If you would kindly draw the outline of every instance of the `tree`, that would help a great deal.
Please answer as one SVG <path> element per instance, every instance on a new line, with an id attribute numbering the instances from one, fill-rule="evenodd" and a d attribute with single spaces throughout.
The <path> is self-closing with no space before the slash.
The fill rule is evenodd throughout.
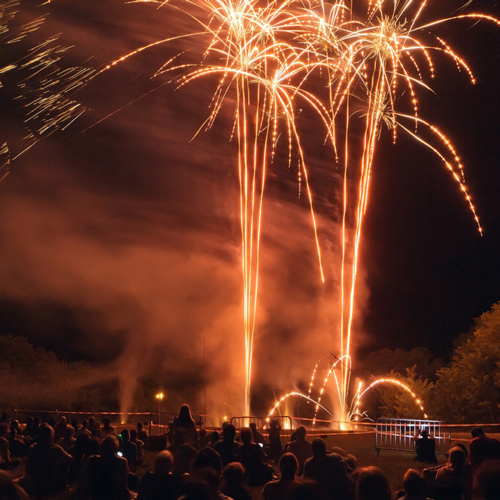
<path id="1" fill-rule="evenodd" d="M 435 385 L 435 399 L 434 404 L 439 415 L 444 421 L 463 422 L 498 422 L 500 415 L 499 409 L 500 405 L 500 301 L 492 306 L 491 310 L 481 315 L 476 321 L 471 333 L 455 348 L 450 365 L 438 371 L 438 379 Z"/>

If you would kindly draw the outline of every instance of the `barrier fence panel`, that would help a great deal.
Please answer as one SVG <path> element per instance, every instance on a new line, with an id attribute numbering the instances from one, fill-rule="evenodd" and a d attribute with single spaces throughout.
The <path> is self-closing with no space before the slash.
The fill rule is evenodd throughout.
<path id="1" fill-rule="evenodd" d="M 451 444 L 451 436 L 449 432 L 447 433 L 445 427 L 441 421 L 386 418 L 382 418 L 376 423 L 375 434 L 375 446 L 378 455 L 382 449 L 389 450 L 415 452 L 415 443 L 423 429 L 427 431 L 430 438 L 434 439 L 435 445 L 435 452 L 439 454 L 446 454 L 450 448 Z"/>

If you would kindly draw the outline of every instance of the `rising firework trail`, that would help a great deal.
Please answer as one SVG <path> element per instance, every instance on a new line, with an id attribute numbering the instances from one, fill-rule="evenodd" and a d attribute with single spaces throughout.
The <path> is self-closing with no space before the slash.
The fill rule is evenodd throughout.
<path id="1" fill-rule="evenodd" d="M 332 120 L 339 120 L 339 110 L 344 109 L 344 182 L 343 197 L 340 344 L 339 358 L 346 361 L 339 366 L 340 378 L 339 400 L 341 420 L 348 420 L 348 396 L 351 371 L 351 353 L 356 281 L 359 263 L 359 251 L 365 214 L 367 209 L 370 182 L 377 141 L 384 123 L 391 129 L 394 142 L 400 129 L 436 154 L 450 172 L 461 190 L 481 234 L 482 229 L 466 185 L 462 163 L 451 141 L 442 131 L 419 116 L 418 89 L 431 89 L 423 75 L 428 74 L 431 80 L 435 74 L 434 54 L 443 54 L 470 77 L 471 83 L 475 81 L 469 66 L 443 39 L 430 33 L 431 28 L 454 20 L 489 21 L 499 25 L 499 21 L 490 16 L 479 14 L 465 14 L 423 23 L 421 19 L 428 4 L 427 0 L 416 2 L 412 0 L 379 0 L 368 3 L 365 17 L 356 16 L 358 6 L 353 2 L 347 15 L 323 17 L 318 25 L 316 46 L 323 46 L 325 53 L 341 51 L 343 55 L 335 57 L 331 72 L 342 85 L 329 95 Z M 354 171 L 357 184 L 352 202 L 349 197 L 349 182 L 353 165 L 349 133 L 351 126 L 350 102 L 354 97 L 364 103 L 364 128 L 361 159 Z M 348 238 L 347 221 L 354 218 L 353 236 Z M 419 129 L 424 129 L 431 138 L 421 134 Z M 324 5 L 317 16 L 324 16 Z M 404 109 L 409 107 L 410 111 L 405 113 Z"/>
<path id="2" fill-rule="evenodd" d="M 341 420 L 347 420 L 351 366 L 352 334 L 360 247 L 377 142 L 384 124 L 390 129 L 395 141 L 399 131 L 404 132 L 434 153 L 450 172 L 462 192 L 480 231 L 481 226 L 466 185 L 462 163 L 450 139 L 439 129 L 421 117 L 419 111 L 420 90 L 430 90 L 429 80 L 434 79 L 436 54 L 446 56 L 475 83 L 469 65 L 440 37 L 432 34 L 433 28 L 454 20 L 478 22 L 484 20 L 500 24 L 495 18 L 481 14 L 461 14 L 433 21 L 422 21 L 429 5 L 428 0 L 371 0 L 367 2 L 341 1 L 337 2 L 281 0 L 264 3 L 253 0 L 186 0 L 177 4 L 161 0 L 140 0 L 161 7 L 170 6 L 183 12 L 198 24 L 198 31 L 158 41 L 127 54 L 107 66 L 105 70 L 149 48 L 172 41 L 195 37 L 202 40 L 203 55 L 200 61 L 182 63 L 183 52 L 165 62 L 156 74 L 173 74 L 172 79 L 178 86 L 197 83 L 202 77 L 215 80 L 209 115 L 198 131 L 213 127 L 224 106 L 232 105 L 232 135 L 237 141 L 240 206 L 245 356 L 245 413 L 249 413 L 254 339 L 259 281 L 259 263 L 264 192 L 268 168 L 276 156 L 278 140 L 283 134 L 288 139 L 288 162 L 298 161 L 298 172 L 304 179 L 312 214 L 322 278 L 321 255 L 306 164 L 306 147 L 301 139 L 297 122 L 297 101 L 305 102 L 314 109 L 325 129 L 325 138 L 332 144 L 335 160 L 343 162 L 342 252 L 339 348 L 332 370 L 338 393 Z M 353 111 L 354 103 L 357 110 L 362 109 L 362 145 L 360 154 L 353 144 L 353 137 L 360 124 Z"/>

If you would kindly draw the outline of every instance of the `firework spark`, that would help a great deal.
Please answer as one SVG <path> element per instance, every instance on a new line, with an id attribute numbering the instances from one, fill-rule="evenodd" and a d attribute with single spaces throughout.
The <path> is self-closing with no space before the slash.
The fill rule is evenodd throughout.
<path id="1" fill-rule="evenodd" d="M 63 57 L 69 48 L 59 44 L 59 35 L 52 36 L 41 41 L 32 41 L 33 36 L 42 26 L 45 21 L 44 15 L 22 25 L 16 25 L 20 4 L 18 0 L 9 0 L 0 5 L 0 88 L 9 101 L 9 106 L 16 107 L 12 114 L 20 114 L 24 136 L 18 149 L 6 142 L 1 143 L 0 154 L 0 179 L 4 178 L 8 173 L 11 162 L 29 149 L 41 139 L 67 127 L 85 111 L 84 107 L 69 96 L 90 80 L 95 71 L 91 68 L 77 67 L 63 67 Z M 29 47 L 25 49 L 25 43 L 30 43 Z"/>
<path id="2" fill-rule="evenodd" d="M 212 128 L 225 105 L 233 105 L 232 137 L 237 141 L 240 205 L 245 353 L 245 413 L 249 415 L 253 352 L 259 281 L 259 263 L 264 193 L 268 168 L 276 157 L 278 140 L 283 134 L 288 140 L 288 164 L 297 160 L 299 176 L 304 179 L 311 210 L 321 271 L 324 280 L 306 159 L 306 148 L 302 143 L 297 122 L 297 101 L 308 103 L 325 127 L 325 137 L 333 147 L 335 160 L 343 162 L 342 253 L 340 318 L 340 346 L 337 359 L 323 385 L 322 392 L 329 377 L 333 374 L 339 398 L 341 421 L 347 418 L 352 359 L 352 334 L 360 247 L 377 142 L 384 124 L 391 130 L 394 142 L 401 130 L 436 154 L 450 172 L 467 202 L 480 232 L 482 228 L 465 181 L 463 165 L 451 141 L 446 134 L 419 115 L 419 91 L 431 89 L 428 81 L 435 77 L 435 55 L 445 55 L 475 83 L 470 68 L 445 40 L 431 33 L 432 29 L 446 22 L 457 20 L 477 22 L 483 20 L 500 25 L 498 20 L 484 14 L 462 14 L 430 22 L 421 22 L 428 6 L 427 0 L 370 0 L 363 15 L 358 15 L 359 6 L 354 2 L 340 1 L 330 4 L 320 1 L 273 0 L 263 4 L 255 0 L 186 0 L 178 5 L 166 0 L 137 0 L 161 7 L 168 6 L 182 11 L 198 24 L 198 31 L 161 40 L 137 49 L 106 66 L 105 70 L 153 46 L 188 37 L 201 38 L 204 49 L 201 61 L 180 63 L 183 52 L 165 62 L 155 75 L 174 73 L 173 81 L 179 86 L 196 83 L 202 78 L 216 79 L 208 116 L 198 131 Z M 351 133 L 360 126 L 352 110 L 354 101 L 358 110 L 362 108 L 362 149 L 360 154 L 353 148 Z M 342 147 L 336 142 L 339 129 L 343 135 Z M 347 228 L 353 220 L 352 234 Z"/>

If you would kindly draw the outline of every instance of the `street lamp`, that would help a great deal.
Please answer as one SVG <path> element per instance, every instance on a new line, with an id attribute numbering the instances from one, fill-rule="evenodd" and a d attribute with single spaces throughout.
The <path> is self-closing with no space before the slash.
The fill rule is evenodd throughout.
<path id="1" fill-rule="evenodd" d="M 155 397 L 158 401 L 158 426 L 160 426 L 161 422 L 161 408 L 162 402 L 164 398 L 164 393 L 162 392 L 158 392 Z"/>

